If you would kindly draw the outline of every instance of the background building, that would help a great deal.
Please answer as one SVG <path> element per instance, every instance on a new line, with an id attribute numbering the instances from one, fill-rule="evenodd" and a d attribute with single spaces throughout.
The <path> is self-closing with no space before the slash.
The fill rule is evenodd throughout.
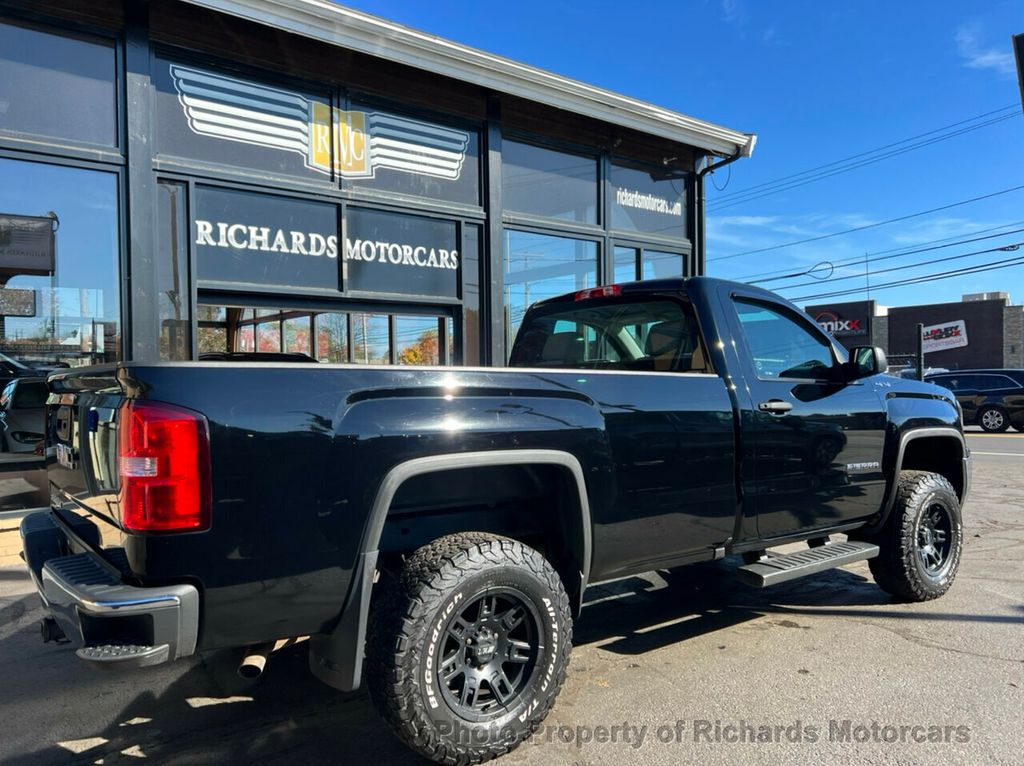
<path id="1" fill-rule="evenodd" d="M 184 360 L 212 352 L 285 350 L 328 362 L 423 364 L 501 364 L 527 304 L 558 293 L 641 277 L 699 274 L 703 269 L 703 169 L 751 153 L 754 137 L 564 78 L 341 7 L 312 0 L 97 0 L 0 3 L 0 281 L 0 352 L 14 360 L 8 377 L 21 374 L 18 360 L 44 371 L 47 367 L 133 360 Z M 46 503 L 42 458 L 8 449 L 0 460 L 0 512 Z"/>
<path id="2" fill-rule="evenodd" d="M 893 357 L 910 356 L 916 353 L 916 335 L 919 322 L 925 329 L 925 362 L 927 366 L 951 369 L 1000 368 L 1024 368 L 1024 306 L 1013 305 L 1008 292 L 966 294 L 960 302 L 888 308 L 869 301 L 807 306 L 806 312 L 848 348 L 860 345 L 878 345 Z"/>

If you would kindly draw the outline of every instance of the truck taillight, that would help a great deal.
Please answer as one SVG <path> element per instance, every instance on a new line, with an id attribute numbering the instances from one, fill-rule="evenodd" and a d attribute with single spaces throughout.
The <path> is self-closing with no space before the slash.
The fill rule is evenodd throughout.
<path id="1" fill-rule="evenodd" d="M 130 400 L 121 407 L 118 443 L 118 464 L 121 482 L 121 521 L 126 530 L 136 532 L 174 532 L 206 530 L 210 525 L 211 495 L 209 432 L 205 418 L 198 413 L 165 403 Z"/>

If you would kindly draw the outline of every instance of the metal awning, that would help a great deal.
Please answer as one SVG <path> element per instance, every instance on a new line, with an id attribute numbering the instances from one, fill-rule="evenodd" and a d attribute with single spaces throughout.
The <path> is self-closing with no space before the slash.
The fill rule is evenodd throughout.
<path id="1" fill-rule="evenodd" d="M 757 136 L 736 131 L 463 45 L 323 0 L 185 0 L 194 4 L 351 50 L 397 62 L 606 122 L 685 144 L 721 156 L 751 156 Z"/>

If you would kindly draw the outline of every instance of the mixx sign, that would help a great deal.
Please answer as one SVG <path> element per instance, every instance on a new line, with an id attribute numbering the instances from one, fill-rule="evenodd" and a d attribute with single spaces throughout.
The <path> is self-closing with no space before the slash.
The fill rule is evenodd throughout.
<path id="1" fill-rule="evenodd" d="M 860 319 L 851 319 L 843 318 L 831 311 L 822 311 L 815 316 L 815 320 L 822 329 L 836 337 L 859 335 L 863 335 L 868 333 L 867 329 L 864 325 L 864 320 Z"/>

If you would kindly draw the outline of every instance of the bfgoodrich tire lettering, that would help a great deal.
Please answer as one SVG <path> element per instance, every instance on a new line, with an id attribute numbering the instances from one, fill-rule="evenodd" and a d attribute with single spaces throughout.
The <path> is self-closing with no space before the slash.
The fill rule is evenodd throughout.
<path id="1" fill-rule="evenodd" d="M 482 533 L 465 533 L 441 538 L 414 552 L 398 575 L 383 583 L 373 605 L 367 645 L 367 686 L 379 712 L 408 746 L 436 762 L 447 764 L 479 763 L 509 752 L 535 731 L 548 713 L 565 678 L 570 649 L 572 624 L 568 598 L 557 574 L 541 554 L 519 542 Z"/>
<path id="2" fill-rule="evenodd" d="M 961 510 L 956 493 L 946 478 L 938 474 L 919 471 L 903 471 L 899 474 L 896 501 L 884 528 L 871 539 L 880 546 L 880 555 L 868 562 L 877 585 L 897 598 L 907 601 L 924 601 L 939 597 L 947 591 L 955 578 L 960 562 L 963 535 Z"/>

